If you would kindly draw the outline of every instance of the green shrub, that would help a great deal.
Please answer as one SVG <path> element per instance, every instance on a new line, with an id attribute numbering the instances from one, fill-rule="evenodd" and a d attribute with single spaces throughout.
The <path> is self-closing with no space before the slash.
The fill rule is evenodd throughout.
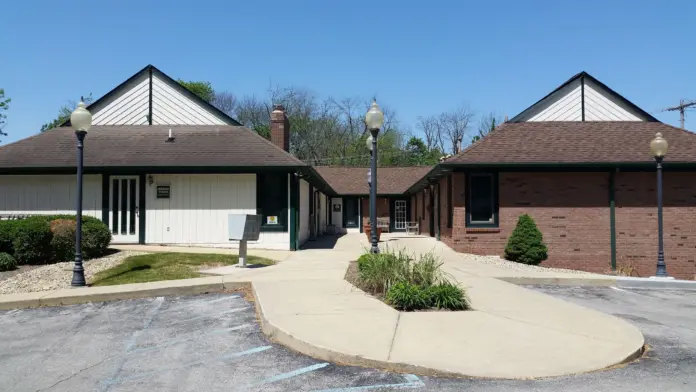
<path id="1" fill-rule="evenodd" d="M 537 265 L 548 258 L 547 248 L 543 241 L 543 237 L 532 218 L 528 214 L 520 215 L 517 225 L 509 239 L 505 249 L 505 259 L 526 264 Z"/>
<path id="2" fill-rule="evenodd" d="M 468 299 L 463 289 L 449 282 L 444 282 L 431 286 L 426 290 L 429 306 L 440 309 L 459 310 L 465 310 L 470 308 Z"/>
<path id="3" fill-rule="evenodd" d="M 14 256 L 20 264 L 42 264 L 51 262 L 53 257 L 51 245 L 52 235 L 49 222 L 43 217 L 31 217 L 18 221 L 13 242 L 14 252 Z"/>
<path id="4" fill-rule="evenodd" d="M 58 262 L 68 261 L 74 258 L 75 250 L 75 240 L 76 224 L 75 220 L 65 219 L 55 219 L 50 224 L 52 234 L 53 232 L 53 237 L 51 241 L 51 245 L 53 252 L 53 261 Z"/>
<path id="5" fill-rule="evenodd" d="M 359 262 L 358 273 L 358 283 L 361 288 L 375 295 L 385 295 L 391 286 L 399 282 L 408 282 L 410 277 L 411 269 L 412 257 L 402 251 L 395 253 L 387 251 L 377 254 L 363 255 Z"/>
<path id="6" fill-rule="evenodd" d="M 15 236 L 16 229 L 20 221 L 16 220 L 0 220 L 0 252 L 12 254 L 14 253 L 13 241 Z"/>
<path id="7" fill-rule="evenodd" d="M 386 297 L 386 302 L 398 310 L 409 311 L 429 308 L 429 299 L 426 291 L 419 286 L 408 282 L 398 282 L 389 288 Z"/>
<path id="8" fill-rule="evenodd" d="M 92 258 L 102 256 L 107 250 L 110 244 L 112 237 L 111 231 L 106 224 L 99 220 L 90 217 L 90 220 L 83 221 L 82 228 L 82 248 L 85 258 Z"/>
<path id="9" fill-rule="evenodd" d="M 17 266 L 17 262 L 15 258 L 9 254 L 1 251 L 0 256 L 0 271 L 7 271 L 15 269 Z"/>

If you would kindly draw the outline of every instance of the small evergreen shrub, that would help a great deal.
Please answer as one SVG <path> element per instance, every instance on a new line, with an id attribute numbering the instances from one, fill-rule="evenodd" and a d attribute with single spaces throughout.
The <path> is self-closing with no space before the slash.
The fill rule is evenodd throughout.
<path id="1" fill-rule="evenodd" d="M 398 310 L 409 311 L 424 309 L 429 307 L 429 299 L 427 293 L 418 285 L 407 282 L 398 282 L 389 288 L 386 297 L 386 302 Z"/>
<path id="2" fill-rule="evenodd" d="M 18 221 L 20 222 L 17 226 L 13 242 L 14 252 L 14 256 L 20 264 L 43 264 L 51 262 L 53 255 L 51 244 L 53 235 L 51 231 L 49 222 L 43 217 L 31 217 Z"/>
<path id="3" fill-rule="evenodd" d="M 82 228 L 82 248 L 85 258 L 93 258 L 101 256 L 105 254 L 111 242 L 112 236 L 111 232 L 107 225 L 99 220 L 93 218 L 89 220 L 83 221 Z"/>
<path id="4" fill-rule="evenodd" d="M 17 266 L 17 262 L 15 258 L 9 254 L 4 252 L 0 253 L 0 271 L 7 271 L 15 269 Z"/>
<path id="5" fill-rule="evenodd" d="M 14 253 L 13 243 L 17 226 L 20 221 L 16 220 L 0 220 L 0 252 L 12 254 Z"/>
<path id="6" fill-rule="evenodd" d="M 470 308 L 469 302 L 464 290 L 456 285 L 449 282 L 444 282 L 431 286 L 426 290 L 429 306 L 439 309 L 458 310 L 465 310 Z"/>
<path id="7" fill-rule="evenodd" d="M 528 214 L 524 214 L 519 217 L 516 227 L 512 233 L 505 248 L 505 258 L 508 260 L 533 265 L 537 265 L 548 258 L 547 248 L 543 241 L 543 237 L 532 218 Z"/>

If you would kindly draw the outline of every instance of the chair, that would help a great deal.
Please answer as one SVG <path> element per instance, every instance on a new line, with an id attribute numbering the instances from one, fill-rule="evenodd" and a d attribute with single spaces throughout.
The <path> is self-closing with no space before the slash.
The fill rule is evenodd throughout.
<path id="1" fill-rule="evenodd" d="M 415 222 L 407 222 L 405 223 L 406 227 L 406 233 L 407 235 L 411 234 L 411 232 L 412 230 L 414 234 L 418 234 L 419 232 L 419 223 Z"/>
<path id="2" fill-rule="evenodd" d="M 382 229 L 383 232 L 389 232 L 390 224 L 390 218 L 388 217 L 378 217 L 377 220 L 377 227 Z"/>

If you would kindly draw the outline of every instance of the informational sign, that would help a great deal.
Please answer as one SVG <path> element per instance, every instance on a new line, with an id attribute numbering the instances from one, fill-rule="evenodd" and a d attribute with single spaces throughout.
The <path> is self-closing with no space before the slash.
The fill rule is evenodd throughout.
<path id="1" fill-rule="evenodd" d="M 266 224 L 271 225 L 277 225 L 278 223 L 278 217 L 276 216 L 267 216 L 267 220 Z"/>
<path id="2" fill-rule="evenodd" d="M 166 186 L 157 186 L 156 193 L 156 198 L 159 199 L 169 199 L 170 197 L 170 186 L 168 185 Z"/>
<path id="3" fill-rule="evenodd" d="M 341 204 L 333 204 L 333 212 L 341 212 Z"/>

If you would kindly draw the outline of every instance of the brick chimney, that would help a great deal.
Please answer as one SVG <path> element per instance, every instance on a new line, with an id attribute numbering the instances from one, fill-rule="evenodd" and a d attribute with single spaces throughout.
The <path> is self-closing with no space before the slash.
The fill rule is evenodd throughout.
<path id="1" fill-rule="evenodd" d="M 282 149 L 289 152 L 290 132 L 290 123 L 285 111 L 284 105 L 274 104 L 271 116 L 271 127 L 270 132 L 271 142 L 273 143 Z"/>

